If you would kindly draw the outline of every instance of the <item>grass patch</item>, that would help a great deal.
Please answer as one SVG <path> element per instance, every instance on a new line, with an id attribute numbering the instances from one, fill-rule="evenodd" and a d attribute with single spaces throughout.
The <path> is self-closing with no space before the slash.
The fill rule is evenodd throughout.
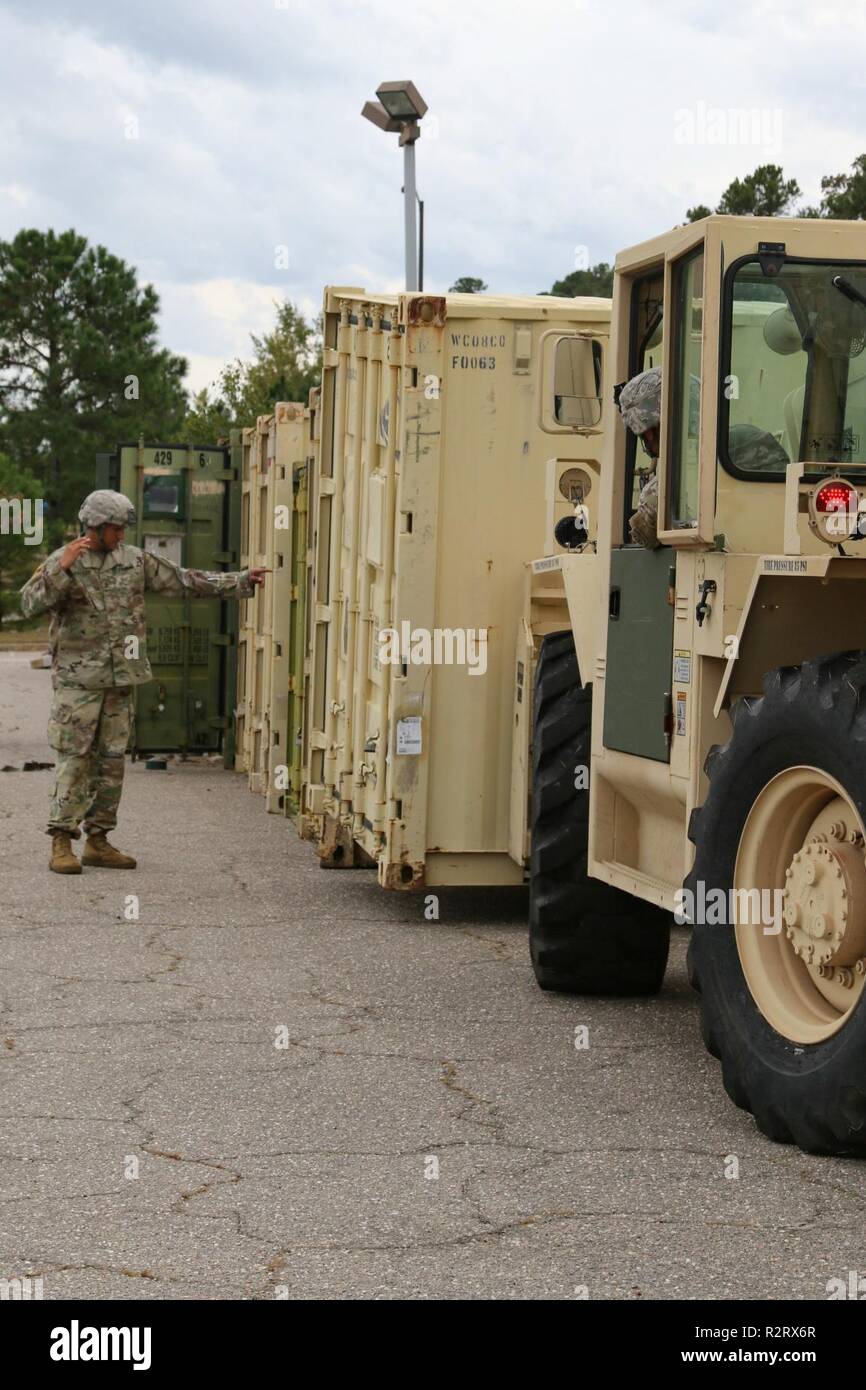
<path id="1" fill-rule="evenodd" d="M 48 650 L 48 625 L 42 622 L 37 625 L 5 623 L 0 625 L 0 650 Z"/>

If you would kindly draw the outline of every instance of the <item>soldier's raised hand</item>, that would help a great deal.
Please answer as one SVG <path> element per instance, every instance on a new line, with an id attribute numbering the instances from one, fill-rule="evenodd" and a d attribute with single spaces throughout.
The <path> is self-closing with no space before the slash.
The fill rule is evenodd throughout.
<path id="1" fill-rule="evenodd" d="M 89 537 L 85 535 L 77 538 L 68 544 L 64 549 L 59 561 L 60 567 L 64 570 L 69 570 L 82 552 L 91 549 L 91 541 Z"/>
<path id="2" fill-rule="evenodd" d="M 271 573 L 271 570 L 263 567 L 258 567 L 249 570 L 249 578 L 253 585 L 257 587 L 264 584 L 264 578 L 266 574 Z"/>

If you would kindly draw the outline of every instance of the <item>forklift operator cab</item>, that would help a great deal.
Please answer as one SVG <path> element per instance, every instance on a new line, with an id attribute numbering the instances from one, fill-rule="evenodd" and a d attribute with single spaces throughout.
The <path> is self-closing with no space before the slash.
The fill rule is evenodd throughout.
<path id="1" fill-rule="evenodd" d="M 690 699 L 675 698 L 674 659 L 675 594 L 702 584 L 701 555 L 781 553 L 785 545 L 783 495 L 788 465 L 800 461 L 813 478 L 839 467 L 866 465 L 866 316 L 863 266 L 843 259 L 830 261 L 797 252 L 809 228 L 786 225 L 790 244 L 761 242 L 762 226 L 714 218 L 681 231 L 676 240 L 638 248 L 634 269 L 618 264 L 621 367 L 630 375 L 618 401 L 621 413 L 630 388 L 657 369 L 661 391 L 660 461 L 646 473 L 633 425 L 617 448 L 619 490 L 611 520 L 609 601 L 603 745 L 609 749 L 668 763 L 678 734 L 687 741 Z M 657 517 L 651 550 L 632 524 L 649 482 Z M 709 652 L 706 632 L 695 640 Z M 807 538 L 806 552 L 821 548 Z"/>

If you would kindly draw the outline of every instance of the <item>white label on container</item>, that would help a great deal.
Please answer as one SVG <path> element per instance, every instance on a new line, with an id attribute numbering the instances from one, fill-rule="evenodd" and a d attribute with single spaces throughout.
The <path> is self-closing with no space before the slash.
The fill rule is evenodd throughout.
<path id="1" fill-rule="evenodd" d="M 396 754 L 420 755 L 422 751 L 422 721 L 421 716 L 410 716 L 398 720 L 396 735 Z"/>
<path id="2" fill-rule="evenodd" d="M 182 564 L 182 547 L 183 537 L 178 535 L 146 534 L 143 539 L 144 543 L 143 547 L 145 551 L 164 557 L 168 559 L 179 566 Z"/>
<path id="3" fill-rule="evenodd" d="M 685 692 L 677 692 L 676 697 L 676 714 L 675 727 L 676 735 L 682 737 L 686 736 L 687 728 L 686 709 L 687 711 L 687 697 Z"/>
<path id="4" fill-rule="evenodd" d="M 686 684 L 690 683 L 691 670 L 691 656 L 689 652 L 685 651 L 674 651 L 674 657 L 673 674 L 674 682 L 678 684 Z"/>

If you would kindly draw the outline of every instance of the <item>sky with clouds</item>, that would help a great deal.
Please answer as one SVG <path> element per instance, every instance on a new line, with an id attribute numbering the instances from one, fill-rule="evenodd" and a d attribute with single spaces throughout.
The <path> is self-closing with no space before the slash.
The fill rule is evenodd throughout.
<path id="1" fill-rule="evenodd" d="M 148 0 L 0 0 L 0 238 L 27 226 L 74 229 L 132 263 L 160 294 L 162 341 L 189 359 L 192 388 L 211 382 L 228 359 L 249 353 L 249 335 L 272 325 L 274 300 L 288 296 L 312 318 L 327 282 L 391 291 L 402 287 L 402 155 L 395 140 L 359 117 L 381 79 L 412 78 L 429 104 L 417 150 L 418 187 L 426 208 L 425 289 L 445 290 L 457 275 L 479 275 L 498 293 L 537 293 L 584 261 L 612 260 L 616 250 L 676 225 L 696 202 L 714 204 L 727 183 L 766 162 L 780 163 L 802 186 L 805 202 L 818 202 L 821 174 L 845 171 L 866 146 L 866 0 L 837 5 L 803 0 L 659 0 L 652 5 L 634 0 L 436 0 Z"/>

